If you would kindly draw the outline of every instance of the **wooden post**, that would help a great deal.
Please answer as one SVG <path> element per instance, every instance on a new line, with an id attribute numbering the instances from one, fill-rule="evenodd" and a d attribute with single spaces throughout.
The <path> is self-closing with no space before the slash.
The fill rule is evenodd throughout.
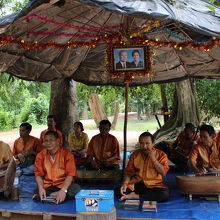
<path id="1" fill-rule="evenodd" d="M 127 81 L 125 84 L 125 105 L 124 120 L 124 144 L 123 163 L 122 178 L 124 178 L 124 171 L 126 163 L 126 159 L 127 147 L 127 128 L 128 112 L 128 96 L 129 88 L 129 84 Z"/>
<path id="2" fill-rule="evenodd" d="M 116 220 L 116 210 L 114 206 L 111 212 L 77 212 L 76 216 L 76 220 Z"/>

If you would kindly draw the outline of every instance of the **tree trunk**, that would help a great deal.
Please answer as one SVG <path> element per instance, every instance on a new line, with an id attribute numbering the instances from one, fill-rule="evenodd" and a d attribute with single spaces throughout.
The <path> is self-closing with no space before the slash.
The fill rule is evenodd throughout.
<path id="1" fill-rule="evenodd" d="M 55 115 L 57 118 L 57 128 L 62 131 L 63 136 L 64 140 L 64 146 L 67 146 L 67 137 L 70 131 L 73 127 L 73 123 L 79 119 L 78 117 L 77 108 L 77 94 L 76 85 L 75 81 L 74 81 L 70 79 L 60 79 L 51 82 L 51 89 L 50 106 L 49 113 Z"/>
<path id="2" fill-rule="evenodd" d="M 82 113 L 82 117 L 84 120 L 88 120 L 88 107 L 87 102 L 84 102 L 84 105 Z"/>
<path id="3" fill-rule="evenodd" d="M 168 107 L 166 95 L 165 88 L 166 90 L 166 84 L 161 84 L 160 87 L 161 94 L 162 104 L 162 108 L 164 112 L 167 112 L 168 111 Z M 164 115 L 164 124 L 168 121 L 169 117 L 168 115 Z"/>
<path id="4" fill-rule="evenodd" d="M 141 101 L 138 99 L 137 102 L 137 118 L 138 120 L 142 120 L 141 113 L 142 109 L 143 109 Z"/>
<path id="5" fill-rule="evenodd" d="M 102 108 L 98 95 L 99 94 L 93 93 L 91 94 L 90 95 L 89 100 L 89 104 L 93 117 L 94 120 L 98 128 L 99 124 L 99 122 L 102 120 L 107 119 L 106 113 L 104 111 L 103 106 Z"/>
<path id="6" fill-rule="evenodd" d="M 200 124 L 200 119 L 197 102 L 196 98 L 195 85 L 188 79 L 189 80 L 184 80 L 176 83 L 174 96 L 173 111 L 171 116 L 167 122 L 167 123 L 162 126 L 154 135 L 157 138 L 173 133 L 178 134 L 183 128 L 186 123 L 192 123 L 196 126 Z"/>
<path id="7" fill-rule="evenodd" d="M 115 103 L 114 117 L 112 123 L 111 129 L 114 130 L 115 130 L 115 128 L 116 126 L 119 113 L 119 103 L 117 100 Z"/>

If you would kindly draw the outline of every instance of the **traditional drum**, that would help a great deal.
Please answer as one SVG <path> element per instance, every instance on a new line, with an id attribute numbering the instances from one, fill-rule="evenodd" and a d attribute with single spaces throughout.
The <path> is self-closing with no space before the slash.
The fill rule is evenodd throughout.
<path id="1" fill-rule="evenodd" d="M 12 191 L 14 181 L 15 177 L 16 169 L 16 165 L 14 159 L 12 159 L 9 164 L 7 169 L 5 170 L 0 172 L 0 192 L 2 192 L 4 193 L 4 197 L 7 198 L 8 198 Z"/>
<path id="2" fill-rule="evenodd" d="M 220 176 L 176 176 L 176 182 L 181 193 L 185 194 L 189 194 L 190 201 L 191 199 L 192 201 L 192 195 L 217 195 L 220 202 Z"/>

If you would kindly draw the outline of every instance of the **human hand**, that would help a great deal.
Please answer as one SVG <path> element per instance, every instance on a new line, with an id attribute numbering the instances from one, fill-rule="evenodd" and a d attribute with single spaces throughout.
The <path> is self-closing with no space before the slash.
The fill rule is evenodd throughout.
<path id="1" fill-rule="evenodd" d="M 152 161 L 155 161 L 156 159 L 156 155 L 155 151 L 151 150 L 149 150 L 148 155 Z"/>
<path id="2" fill-rule="evenodd" d="M 23 163 L 25 161 L 25 157 L 24 154 L 20 153 L 17 155 L 17 156 L 20 162 Z"/>
<path id="3" fill-rule="evenodd" d="M 120 189 L 121 196 L 122 195 L 127 195 L 125 193 L 127 189 L 127 186 L 124 182 Z"/>
<path id="4" fill-rule="evenodd" d="M 39 189 L 39 196 L 41 200 L 45 199 L 46 197 L 46 192 L 44 188 L 42 187 L 40 188 Z"/>
<path id="5" fill-rule="evenodd" d="M 56 197 L 56 204 L 62 203 L 65 199 L 66 198 L 66 194 L 63 190 L 59 190 L 59 191 L 51 193 L 50 196 Z"/>
<path id="6" fill-rule="evenodd" d="M 204 167 L 200 169 L 196 172 L 196 175 L 200 176 L 204 175 L 208 172 Z"/>

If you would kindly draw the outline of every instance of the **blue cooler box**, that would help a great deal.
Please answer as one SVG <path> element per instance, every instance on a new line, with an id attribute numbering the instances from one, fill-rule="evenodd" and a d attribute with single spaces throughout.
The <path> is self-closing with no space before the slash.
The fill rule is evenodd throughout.
<path id="1" fill-rule="evenodd" d="M 114 191 L 112 190 L 81 190 L 80 192 L 76 194 L 75 198 L 76 202 L 76 211 L 81 212 L 111 212 L 113 207 L 114 207 Z"/>

